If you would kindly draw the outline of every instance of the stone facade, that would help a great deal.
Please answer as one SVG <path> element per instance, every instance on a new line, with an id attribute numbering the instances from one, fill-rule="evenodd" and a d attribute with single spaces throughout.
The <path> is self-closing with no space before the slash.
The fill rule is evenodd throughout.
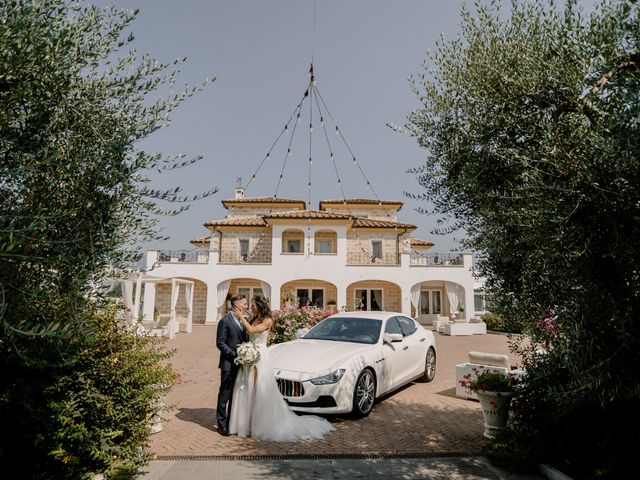
<path id="1" fill-rule="evenodd" d="M 220 254 L 220 261 L 223 263 L 271 263 L 271 234 L 269 229 L 224 230 L 222 236 L 222 248 Z M 245 259 L 241 256 L 240 247 L 240 239 L 245 239 L 249 240 L 249 254 Z"/>
<path id="2" fill-rule="evenodd" d="M 287 212 L 295 210 L 301 210 L 292 205 L 272 207 L 254 207 L 238 205 L 230 205 L 228 208 L 228 213 L 227 217 L 241 218 L 259 216 L 267 216 L 274 213 Z"/>
<path id="3" fill-rule="evenodd" d="M 381 289 L 383 292 L 383 305 L 381 306 L 382 310 L 391 311 L 401 311 L 401 290 L 399 286 L 391 282 L 379 280 L 365 280 L 353 283 L 347 287 L 347 310 L 353 310 L 357 307 L 355 295 L 355 289 Z"/>
<path id="4" fill-rule="evenodd" d="M 331 283 L 319 280 L 311 279 L 302 279 L 285 283 L 281 288 L 281 293 L 291 291 L 295 291 L 300 288 L 319 289 L 324 289 L 324 301 L 326 306 L 329 301 L 337 302 L 337 289 L 335 285 Z M 285 306 L 285 300 L 281 295 L 281 305 Z"/>
<path id="5" fill-rule="evenodd" d="M 388 209 L 362 208 L 356 208 L 352 206 L 341 207 L 343 208 L 327 207 L 324 211 L 331 213 L 335 213 L 346 214 L 358 217 L 362 217 L 371 219 L 387 221 L 397 221 L 396 212 L 392 210 Z"/>
<path id="6" fill-rule="evenodd" d="M 198 280 L 194 280 L 194 285 L 192 319 L 193 324 L 204 324 L 206 319 L 205 315 L 206 311 L 207 287 L 205 283 Z M 158 314 L 162 317 L 170 316 L 171 312 L 171 289 L 172 287 L 170 283 L 160 283 L 156 285 L 155 302 L 155 308 Z M 179 286 L 179 293 L 176 305 L 176 316 L 181 325 L 185 324 L 188 313 L 185 290 L 184 284 Z"/>
<path id="7" fill-rule="evenodd" d="M 347 236 L 347 263 L 350 265 L 365 265 L 369 264 L 398 265 L 398 252 L 397 248 L 398 236 L 393 230 L 391 231 L 382 230 L 378 231 L 363 231 L 351 230 Z M 377 258 L 372 262 L 372 241 L 382 240 L 382 259 Z"/>
<path id="8" fill-rule="evenodd" d="M 199 242 L 212 252 L 206 262 L 190 263 L 173 259 L 165 262 L 161 251 L 149 252 L 147 266 L 154 276 L 165 278 L 197 278 L 202 281 L 195 288 L 193 321 L 198 324 L 206 314 L 206 323 L 214 323 L 226 313 L 227 305 L 218 308 L 218 295 L 228 287 L 228 295 L 236 294 L 241 287 L 255 289 L 267 284 L 272 308 L 277 309 L 284 307 L 286 293 L 300 289 L 323 289 L 323 307 L 334 301 L 337 308 L 357 309 L 356 289 L 366 290 L 367 308 L 402 312 L 407 315 L 419 313 L 413 304 L 417 288 L 437 286 L 445 315 L 449 314 L 447 295 L 455 296 L 465 308 L 466 319 L 475 315 L 473 297 L 472 254 L 458 254 L 456 261 L 438 261 L 450 254 L 418 254 L 429 250 L 432 243 L 412 237 L 416 226 L 396 221 L 396 213 L 402 204 L 398 202 L 368 202 L 356 198 L 348 205 L 320 204 L 321 212 L 310 210 L 314 218 L 286 214 L 280 218 L 255 218 L 281 212 L 301 211 L 305 208 L 304 202 L 279 204 L 269 196 L 225 203 L 228 213 L 225 226 L 221 220 L 209 222 L 211 243 Z M 169 314 L 170 290 L 159 285 L 155 300 L 160 313 Z M 149 319 L 153 312 L 154 300 L 151 290 L 145 296 L 144 316 Z M 300 242 L 300 252 L 289 252 L 288 243 L 292 239 Z M 331 253 L 319 253 L 319 244 L 331 241 Z M 241 226 L 233 226 L 230 217 L 254 217 L 240 222 Z M 373 258 L 375 241 L 381 242 L 380 258 Z M 248 240 L 247 256 L 243 259 L 240 240 Z M 186 316 L 186 306 L 180 299 L 177 314 Z M 359 219 L 338 216 L 333 219 L 331 213 L 349 214 Z M 424 322 L 432 321 L 425 312 Z M 205 299 L 208 306 L 203 314 Z"/>

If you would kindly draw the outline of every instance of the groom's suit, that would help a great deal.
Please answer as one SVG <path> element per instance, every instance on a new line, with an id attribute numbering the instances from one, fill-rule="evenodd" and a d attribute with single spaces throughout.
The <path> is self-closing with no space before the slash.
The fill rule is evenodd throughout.
<path id="1" fill-rule="evenodd" d="M 218 322 L 216 344 L 220 352 L 220 356 L 219 367 L 221 371 L 221 378 L 216 410 L 218 429 L 219 432 L 228 432 L 229 425 L 228 420 L 232 398 L 233 388 L 239 368 L 240 367 L 233 362 L 237 355 L 236 350 L 237 345 L 248 340 L 248 334 L 238 323 L 232 313 L 229 313 Z"/>

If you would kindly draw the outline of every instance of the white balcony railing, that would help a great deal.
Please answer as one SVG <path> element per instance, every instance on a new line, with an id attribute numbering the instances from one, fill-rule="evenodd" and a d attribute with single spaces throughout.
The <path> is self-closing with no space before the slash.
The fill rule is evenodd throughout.
<path id="1" fill-rule="evenodd" d="M 158 263 L 208 263 L 209 259 L 209 252 L 204 250 L 162 250 L 158 252 Z"/>
<path id="2" fill-rule="evenodd" d="M 464 266 L 463 254 L 447 253 L 433 253 L 423 254 L 416 252 L 412 252 L 410 258 L 410 265 L 415 266 Z"/>

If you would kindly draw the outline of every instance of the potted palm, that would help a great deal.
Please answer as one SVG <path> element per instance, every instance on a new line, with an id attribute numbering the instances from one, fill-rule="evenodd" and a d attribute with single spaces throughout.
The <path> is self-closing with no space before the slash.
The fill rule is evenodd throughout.
<path id="1" fill-rule="evenodd" d="M 481 367 L 478 369 L 473 369 L 473 373 L 465 375 L 459 383 L 470 393 L 475 393 L 479 400 L 483 414 L 484 424 L 484 436 L 492 440 L 500 430 L 506 428 L 514 387 L 517 379 L 511 374 L 503 371 L 490 368 Z"/>

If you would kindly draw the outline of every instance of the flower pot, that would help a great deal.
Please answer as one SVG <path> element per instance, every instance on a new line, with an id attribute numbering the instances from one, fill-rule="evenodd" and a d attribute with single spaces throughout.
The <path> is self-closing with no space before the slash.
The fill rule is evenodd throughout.
<path id="1" fill-rule="evenodd" d="M 494 439 L 497 433 L 501 430 L 506 428 L 509 414 L 509 410 L 513 394 L 509 392 L 476 391 L 482 409 L 484 422 L 484 438 Z"/>

